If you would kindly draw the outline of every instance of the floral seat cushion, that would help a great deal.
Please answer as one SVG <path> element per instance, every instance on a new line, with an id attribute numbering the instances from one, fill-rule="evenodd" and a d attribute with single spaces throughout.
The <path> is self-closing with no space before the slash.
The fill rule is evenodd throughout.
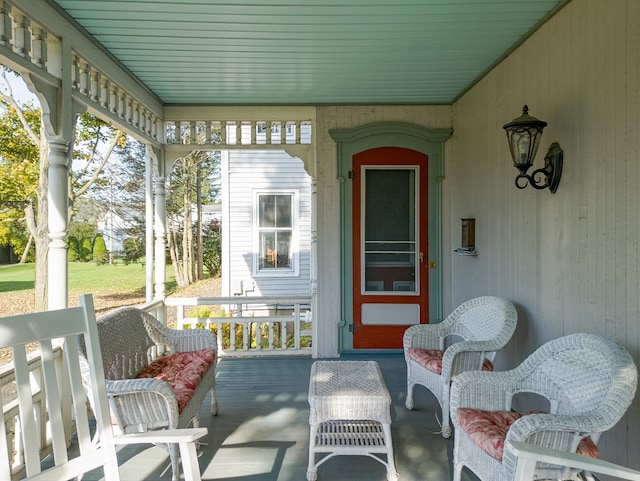
<path id="1" fill-rule="evenodd" d="M 215 360 L 215 351 L 206 349 L 196 351 L 180 352 L 159 358 L 153 361 L 141 372 L 135 377 L 140 378 L 155 378 L 168 382 L 174 391 L 177 399 L 179 413 L 181 413 L 186 406 L 193 395 L 196 388 L 204 375 Z"/>
<path id="2" fill-rule="evenodd" d="M 542 413 L 539 411 L 531 411 L 524 413 L 505 411 L 485 411 L 477 409 L 459 408 L 456 412 L 456 420 L 462 430 L 468 435 L 471 440 L 490 456 L 499 461 L 503 458 L 504 443 L 509 427 L 518 419 L 526 414 Z M 598 459 L 599 452 L 597 447 L 590 437 L 585 437 L 579 444 L 576 453 Z"/>
<path id="3" fill-rule="evenodd" d="M 442 374 L 442 359 L 444 354 L 444 350 L 430 349 L 411 348 L 407 350 L 407 356 L 426 369 L 437 374 Z M 482 370 L 487 371 L 493 371 L 493 365 L 489 359 L 484 359 Z"/>

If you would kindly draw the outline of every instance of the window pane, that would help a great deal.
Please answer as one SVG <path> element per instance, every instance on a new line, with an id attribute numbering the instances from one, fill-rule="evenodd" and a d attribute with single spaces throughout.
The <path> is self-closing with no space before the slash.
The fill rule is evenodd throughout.
<path id="1" fill-rule="evenodd" d="M 260 233 L 259 269 L 274 268 L 276 264 L 276 248 L 275 250 L 276 241 L 275 232 L 270 232 L 266 233 Z"/>
<path id="2" fill-rule="evenodd" d="M 277 242 L 276 263 L 277 263 L 276 267 L 281 268 L 291 268 L 291 255 L 290 257 L 291 249 L 290 250 L 291 242 L 291 232 L 279 232 L 276 234 Z"/>
<path id="3" fill-rule="evenodd" d="M 277 195 L 276 198 L 276 221 L 275 225 L 279 228 L 289 228 L 292 226 L 291 197 L 287 195 Z"/>
<path id="4" fill-rule="evenodd" d="M 416 179 L 414 169 L 366 169 L 365 180 L 364 216 L 365 228 L 362 251 L 364 266 L 364 276 L 363 283 L 365 292 L 376 291 L 395 291 L 416 292 L 416 271 L 418 247 L 416 237 L 417 210 L 415 205 Z"/>
<path id="5" fill-rule="evenodd" d="M 275 201 L 276 195 L 260 195 L 259 206 L 259 227 L 275 227 Z"/>
<path id="6" fill-rule="evenodd" d="M 260 211 L 259 226 L 262 228 L 276 227 L 281 228 L 288 228 L 292 227 L 292 199 L 290 195 L 260 195 L 259 206 L 260 204 Z"/>

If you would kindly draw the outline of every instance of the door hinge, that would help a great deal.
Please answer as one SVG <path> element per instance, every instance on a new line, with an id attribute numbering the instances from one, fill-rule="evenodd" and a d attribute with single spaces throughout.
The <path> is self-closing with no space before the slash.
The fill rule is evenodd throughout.
<path id="1" fill-rule="evenodd" d="M 352 324 L 349 324 L 349 332 L 353 333 L 356 332 L 356 327 L 354 323 L 350 323 Z"/>
<path id="2" fill-rule="evenodd" d="M 355 170 L 349 170 L 348 173 L 348 178 L 352 180 L 355 179 L 356 175 L 356 174 Z"/>

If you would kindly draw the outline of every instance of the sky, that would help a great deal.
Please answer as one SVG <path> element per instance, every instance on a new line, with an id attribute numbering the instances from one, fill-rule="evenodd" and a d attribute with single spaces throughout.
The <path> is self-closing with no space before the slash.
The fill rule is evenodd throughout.
<path id="1" fill-rule="evenodd" d="M 36 103 L 36 105 L 39 105 L 37 98 L 27 87 L 22 78 L 9 73 L 8 76 L 9 83 L 10 83 L 14 93 L 15 98 L 18 102 L 22 103 L 26 102 L 30 100 Z"/>

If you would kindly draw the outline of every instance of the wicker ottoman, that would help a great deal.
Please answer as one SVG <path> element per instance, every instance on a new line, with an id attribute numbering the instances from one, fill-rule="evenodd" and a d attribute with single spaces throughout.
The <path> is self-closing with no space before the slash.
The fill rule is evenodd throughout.
<path id="1" fill-rule="evenodd" d="M 387 481 L 394 481 L 398 479 L 394 461 L 390 425 L 390 407 L 391 399 L 377 363 L 373 361 L 317 361 L 312 365 L 308 398 L 310 406 L 310 431 L 309 460 L 307 474 L 308 481 L 317 480 L 317 467 L 335 455 L 368 455 L 387 467 Z"/>

